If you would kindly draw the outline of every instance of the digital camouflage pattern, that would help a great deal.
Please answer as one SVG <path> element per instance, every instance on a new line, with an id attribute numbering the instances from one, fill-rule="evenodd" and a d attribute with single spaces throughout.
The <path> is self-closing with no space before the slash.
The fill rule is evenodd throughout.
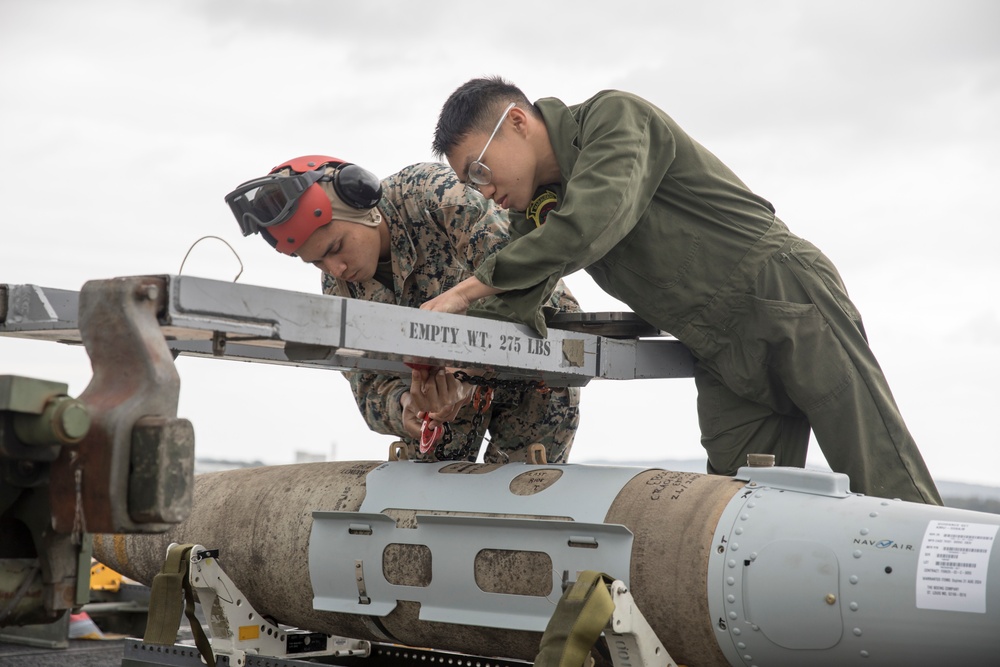
<path id="1" fill-rule="evenodd" d="M 423 163 L 409 166 L 382 181 L 383 197 L 378 207 L 390 232 L 391 260 L 381 263 L 375 277 L 369 280 L 351 283 L 322 274 L 323 293 L 418 308 L 421 304 L 466 279 L 487 258 L 509 242 L 507 216 L 503 210 L 460 182 L 451 168 L 441 163 Z M 478 440 L 488 431 L 491 444 L 483 455 L 486 462 L 524 461 L 528 444 L 543 443 L 549 462 L 566 462 L 579 421 L 579 388 L 561 388 L 516 390 L 500 388 L 495 391 L 491 407 L 484 412 Z M 373 431 L 398 437 L 417 451 L 416 442 L 407 435 L 402 419 L 401 395 L 409 389 L 409 379 L 361 372 L 345 372 L 362 415 Z M 443 459 L 457 458 L 471 428 L 476 409 L 470 404 L 464 407 L 450 424 L 452 440 L 444 449 Z M 546 316 L 559 311 L 580 311 L 579 304 L 561 281 L 543 308 Z M 473 304 L 468 313 L 498 319 L 517 319 L 511 310 L 491 296 Z M 472 451 L 482 447 L 478 441 Z"/>

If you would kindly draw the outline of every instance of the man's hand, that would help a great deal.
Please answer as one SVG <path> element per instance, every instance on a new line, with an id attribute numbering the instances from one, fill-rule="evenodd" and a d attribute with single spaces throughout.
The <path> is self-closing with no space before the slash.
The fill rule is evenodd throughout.
<path id="1" fill-rule="evenodd" d="M 412 370 L 410 393 L 419 411 L 445 415 L 453 410 L 455 412 L 471 400 L 474 387 L 459 380 L 454 376 L 455 369 L 438 368 L 416 368 Z"/>
<path id="2" fill-rule="evenodd" d="M 470 302 L 461 295 L 455 287 L 423 303 L 419 309 L 456 314 L 465 314 L 469 307 Z"/>
<path id="3" fill-rule="evenodd" d="M 472 303 L 482 298 L 500 293 L 502 291 L 486 285 L 473 276 L 464 280 L 454 287 L 422 304 L 420 308 L 424 310 L 457 314 L 464 314 Z"/>
<path id="4" fill-rule="evenodd" d="M 416 368 L 412 370 L 410 390 L 401 395 L 400 401 L 403 412 L 403 422 L 408 434 L 415 439 L 419 438 L 422 425 L 425 414 L 431 417 L 427 428 L 434 429 L 454 419 L 462 407 L 471 401 L 474 390 L 473 386 L 459 381 L 454 375 L 454 369 L 437 368 Z"/>
<path id="5" fill-rule="evenodd" d="M 402 418 L 405 430 L 410 437 L 415 440 L 420 440 L 423 420 L 423 413 L 419 412 L 415 409 L 412 401 L 410 392 L 404 392 L 400 398 L 400 402 L 402 409 Z"/>

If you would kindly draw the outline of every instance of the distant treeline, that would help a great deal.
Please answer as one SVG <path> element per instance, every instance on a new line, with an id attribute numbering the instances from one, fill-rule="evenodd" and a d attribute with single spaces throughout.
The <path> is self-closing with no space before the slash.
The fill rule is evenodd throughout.
<path id="1" fill-rule="evenodd" d="M 976 496 L 968 497 L 948 496 L 944 496 L 943 499 L 945 506 L 950 507 L 991 513 L 1000 514 L 1000 500 L 992 498 L 984 498 Z"/>

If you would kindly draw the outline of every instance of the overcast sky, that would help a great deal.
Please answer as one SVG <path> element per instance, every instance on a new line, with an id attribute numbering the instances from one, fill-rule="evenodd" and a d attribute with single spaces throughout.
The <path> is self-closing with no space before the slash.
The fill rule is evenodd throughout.
<path id="1" fill-rule="evenodd" d="M 352 160 L 383 176 L 414 162 L 431 160 L 430 142 L 438 111 L 447 95 L 469 78 L 498 73 L 520 86 L 531 99 L 553 95 L 574 104 L 607 87 L 636 92 L 660 106 L 768 200 L 795 233 L 818 244 L 839 267 L 909 426 L 937 479 L 994 484 L 1000 467 L 1000 260 L 1000 3 L 989 0 L 638 2 L 379 2 L 290 1 L 167 2 L 3 0 L 0 4 L 0 205 L 0 281 L 78 290 L 89 279 L 176 272 L 192 242 L 206 234 L 222 236 L 238 251 L 245 268 L 239 282 L 316 293 L 318 271 L 274 252 L 260 238 L 242 238 L 222 198 L 235 185 L 297 155 L 319 153 Z M 368 432 L 339 373 L 182 357 L 180 415 L 194 421 L 198 456 L 292 463 L 296 450 L 358 460 L 383 459 L 393 438 Z M 582 421 L 571 458 L 578 462 L 701 458 L 692 379 L 623 382 L 593 381 L 583 390 Z M 0 372 L 68 382 L 73 396 L 84 390 L 92 372 L 83 349 L 0 337 Z M 183 273 L 231 281 L 240 266 L 222 242 L 198 243 Z M 581 273 L 568 279 L 586 311 L 624 310 Z M 823 463 L 814 444 L 810 461 Z"/>

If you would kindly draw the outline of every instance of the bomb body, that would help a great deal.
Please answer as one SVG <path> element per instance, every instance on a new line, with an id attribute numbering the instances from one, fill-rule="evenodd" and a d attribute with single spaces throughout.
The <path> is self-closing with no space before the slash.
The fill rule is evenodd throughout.
<path id="1" fill-rule="evenodd" d="M 95 553 L 105 565 L 150 584 L 171 542 L 198 543 L 220 551 L 220 563 L 256 609 L 282 623 L 343 636 L 532 660 L 563 580 L 581 569 L 599 569 L 626 582 L 643 614 L 675 660 L 686 665 L 883 665 L 986 661 L 1000 652 L 1000 557 L 992 547 L 1000 516 L 849 494 L 844 476 L 791 469 L 743 469 L 739 479 L 657 470 L 570 465 L 545 466 L 418 463 L 404 461 L 320 463 L 227 471 L 197 477 L 193 516 L 164 535 L 96 536 Z M 978 551 L 963 553 L 962 526 Z"/>

